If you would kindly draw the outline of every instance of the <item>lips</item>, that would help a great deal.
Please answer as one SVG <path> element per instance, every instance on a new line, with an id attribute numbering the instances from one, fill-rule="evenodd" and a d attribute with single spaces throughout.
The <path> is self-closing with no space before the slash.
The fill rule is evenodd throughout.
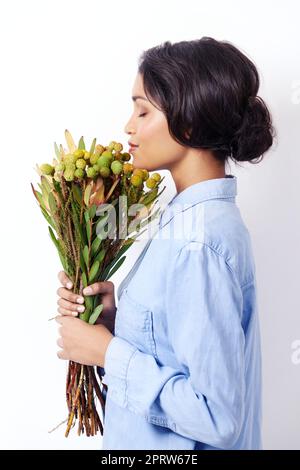
<path id="1" fill-rule="evenodd" d="M 130 153 L 134 151 L 134 150 L 139 146 L 135 144 L 129 141 L 128 140 L 129 147 L 129 151 Z"/>

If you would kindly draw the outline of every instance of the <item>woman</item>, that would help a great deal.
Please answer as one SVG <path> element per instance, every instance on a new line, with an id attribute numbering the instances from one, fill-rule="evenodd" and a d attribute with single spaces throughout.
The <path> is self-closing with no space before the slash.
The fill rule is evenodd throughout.
<path id="1" fill-rule="evenodd" d="M 157 234 L 148 243 L 132 270 L 121 284 L 118 294 L 119 301 L 116 315 L 113 284 L 109 282 L 96 283 L 83 291 L 84 295 L 103 293 L 104 309 L 100 324 L 89 325 L 71 316 L 77 309 L 76 296 L 70 292 L 65 272 L 59 274 L 63 286 L 57 291 L 60 297 L 57 321 L 62 324 L 59 357 L 104 368 L 104 383 L 108 385 L 103 442 L 103 449 L 261 449 L 261 367 L 260 334 L 256 298 L 255 266 L 249 233 L 236 206 L 237 178 L 225 172 L 227 161 L 258 163 L 273 143 L 274 132 L 270 114 L 263 100 L 258 96 L 259 76 L 254 63 L 230 43 L 203 36 L 200 40 L 184 41 L 173 44 L 166 42 L 143 53 L 133 88 L 134 111 L 124 130 L 130 135 L 130 143 L 139 146 L 133 151 L 134 165 L 150 171 L 168 169 L 175 182 L 177 193 L 161 216 Z"/>

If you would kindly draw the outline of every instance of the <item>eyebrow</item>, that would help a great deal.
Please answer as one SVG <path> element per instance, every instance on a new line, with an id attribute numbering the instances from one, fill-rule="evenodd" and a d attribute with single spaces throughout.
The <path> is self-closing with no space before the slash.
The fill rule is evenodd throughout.
<path id="1" fill-rule="evenodd" d="M 143 100 L 148 101 L 147 98 L 144 97 L 139 95 L 134 95 L 136 96 L 132 96 L 132 100 L 135 101 L 138 99 L 142 99 Z"/>

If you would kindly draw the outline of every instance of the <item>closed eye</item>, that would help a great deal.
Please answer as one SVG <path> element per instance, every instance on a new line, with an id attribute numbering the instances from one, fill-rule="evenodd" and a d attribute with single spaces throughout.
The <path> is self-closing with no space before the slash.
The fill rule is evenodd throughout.
<path id="1" fill-rule="evenodd" d="M 142 117 L 146 115 L 147 113 L 146 112 L 141 114 L 137 117 Z"/>

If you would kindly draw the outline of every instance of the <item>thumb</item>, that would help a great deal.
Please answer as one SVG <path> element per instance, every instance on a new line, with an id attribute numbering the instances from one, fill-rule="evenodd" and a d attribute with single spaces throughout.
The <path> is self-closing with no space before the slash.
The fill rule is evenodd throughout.
<path id="1" fill-rule="evenodd" d="M 109 281 L 99 281 L 88 286 L 83 289 L 83 294 L 86 295 L 91 295 L 112 293 L 113 291 L 113 283 Z"/>

